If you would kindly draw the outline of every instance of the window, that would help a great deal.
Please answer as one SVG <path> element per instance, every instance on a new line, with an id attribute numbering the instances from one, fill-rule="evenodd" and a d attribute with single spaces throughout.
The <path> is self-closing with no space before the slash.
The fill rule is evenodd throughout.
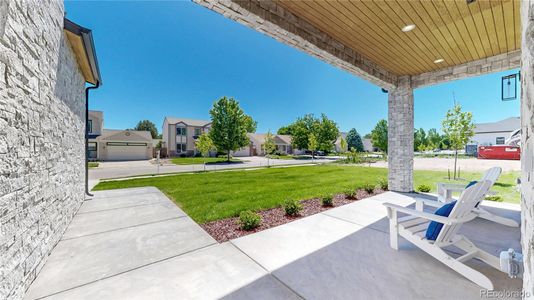
<path id="1" fill-rule="evenodd" d="M 195 134 L 193 135 L 197 136 L 200 136 L 202 133 L 200 128 L 195 128 L 195 132 L 194 130 Z"/>
<path id="2" fill-rule="evenodd" d="M 176 145 L 176 151 L 179 152 L 186 152 L 187 148 L 186 150 L 186 144 L 184 143 L 179 143 L 177 144 Z"/>
<path id="3" fill-rule="evenodd" d="M 88 120 L 87 128 L 87 132 L 90 133 L 94 132 L 92 130 L 92 120 Z"/>
<path id="4" fill-rule="evenodd" d="M 496 140 L 496 145 L 500 145 L 505 144 L 505 138 L 503 137 L 497 137 Z"/>
<path id="5" fill-rule="evenodd" d="M 96 159 L 97 157 L 97 143 L 95 142 L 89 142 L 88 145 L 88 155 L 89 159 Z"/>
<path id="6" fill-rule="evenodd" d="M 186 136 L 186 132 L 187 132 L 185 127 L 177 127 L 176 129 L 176 133 L 177 135 Z"/>

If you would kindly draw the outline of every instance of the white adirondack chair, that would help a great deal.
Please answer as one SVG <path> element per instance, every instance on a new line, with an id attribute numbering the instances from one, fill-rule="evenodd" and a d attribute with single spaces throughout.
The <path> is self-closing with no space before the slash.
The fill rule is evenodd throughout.
<path id="1" fill-rule="evenodd" d="M 460 184 L 442 183 L 438 183 L 437 185 L 438 201 L 445 203 L 453 201 L 452 194 L 454 192 L 461 192 L 465 190 L 465 185 Z M 514 220 L 495 215 L 482 208 L 475 207 L 473 212 L 482 218 L 501 224 L 512 227 L 519 227 L 519 224 Z M 480 181 L 489 180 L 493 186 L 499 177 L 502 171 L 501 167 L 494 167 L 487 170 L 484 174 Z M 492 193 L 490 190 L 486 195 Z"/>
<path id="2" fill-rule="evenodd" d="M 472 220 L 478 216 L 472 211 L 475 206 L 492 185 L 489 180 L 484 180 L 464 190 L 448 217 L 440 216 L 422 211 L 425 205 L 436 207 L 441 207 L 443 203 L 421 199 L 416 199 L 416 209 L 409 208 L 389 203 L 385 203 L 390 224 L 390 246 L 398 251 L 398 234 L 438 260 L 480 286 L 493 291 L 494 287 L 490 279 L 478 271 L 463 263 L 471 258 L 478 258 L 496 269 L 500 270 L 500 263 L 498 258 L 478 248 L 464 236 L 457 234 L 462 224 Z M 425 239 L 425 234 L 430 220 L 444 224 L 435 241 Z M 457 258 L 452 257 L 441 248 L 453 245 L 466 253 Z M 399 212 L 409 215 L 404 217 L 399 217 Z"/>

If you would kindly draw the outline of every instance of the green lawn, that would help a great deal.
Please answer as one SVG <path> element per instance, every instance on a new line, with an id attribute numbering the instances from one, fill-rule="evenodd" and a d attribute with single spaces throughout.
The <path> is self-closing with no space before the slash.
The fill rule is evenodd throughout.
<path id="1" fill-rule="evenodd" d="M 171 162 L 177 165 L 183 165 L 200 164 L 204 164 L 204 163 L 208 164 L 221 163 L 226 162 L 226 158 L 210 157 L 177 157 L 171 159 Z M 232 162 L 241 162 L 241 160 L 235 159 L 231 159 Z"/>
<path id="2" fill-rule="evenodd" d="M 89 168 L 95 168 L 99 166 L 99 163 L 97 162 L 89 162 L 88 165 Z"/>
<path id="3" fill-rule="evenodd" d="M 153 186 L 157 187 L 172 199 L 191 217 L 197 222 L 202 223 L 238 215 L 240 211 L 249 209 L 254 210 L 266 209 L 278 206 L 287 198 L 306 199 L 333 193 L 340 193 L 349 188 L 354 188 L 367 183 L 375 184 L 381 179 L 386 179 L 388 169 L 356 166 L 330 165 L 320 166 L 303 166 L 287 168 L 275 168 L 241 171 L 196 173 L 154 178 L 144 178 L 121 181 L 100 182 L 94 190 L 99 190 L 134 187 Z M 505 201 L 517 203 L 519 198 L 518 193 L 514 191 L 515 175 L 510 173 L 502 175 L 495 189 L 505 197 Z M 426 183 L 435 189 L 435 182 L 441 182 L 445 180 L 446 172 L 428 171 L 415 171 L 415 186 Z M 461 173 L 467 179 L 478 179 L 482 174 L 474 173 Z"/>

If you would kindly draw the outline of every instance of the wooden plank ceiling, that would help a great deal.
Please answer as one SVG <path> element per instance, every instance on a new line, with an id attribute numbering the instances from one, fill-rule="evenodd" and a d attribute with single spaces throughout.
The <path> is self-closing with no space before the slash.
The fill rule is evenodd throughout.
<path id="1" fill-rule="evenodd" d="M 398 75 L 414 75 L 497 55 L 520 49 L 520 29 L 519 0 L 478 0 L 468 4 L 466 0 L 395 0 L 351 1 L 341 0 L 331 1 L 317 0 L 311 1 L 275 0 L 278 4 L 292 13 L 304 19 L 335 39 L 388 70 Z M 417 25 L 412 31 L 404 32 L 400 29 L 409 24 Z M 443 59 L 441 63 L 435 63 L 439 59 Z"/>

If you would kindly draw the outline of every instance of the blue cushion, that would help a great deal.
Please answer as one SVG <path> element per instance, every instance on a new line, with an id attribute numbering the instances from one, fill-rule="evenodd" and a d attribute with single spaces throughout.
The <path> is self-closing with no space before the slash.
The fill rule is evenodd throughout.
<path id="1" fill-rule="evenodd" d="M 433 221 L 431 221 L 427 229 L 425 237 L 429 240 L 436 240 L 443 226 L 443 224 Z M 446 204 L 436 210 L 434 214 L 437 215 L 441 216 L 448 217 L 454 207 L 455 203 L 456 204 L 456 200 Z"/>
<path id="2" fill-rule="evenodd" d="M 466 189 L 476 184 L 477 183 L 479 182 L 477 181 L 473 181 L 469 182 L 466 186 Z"/>

